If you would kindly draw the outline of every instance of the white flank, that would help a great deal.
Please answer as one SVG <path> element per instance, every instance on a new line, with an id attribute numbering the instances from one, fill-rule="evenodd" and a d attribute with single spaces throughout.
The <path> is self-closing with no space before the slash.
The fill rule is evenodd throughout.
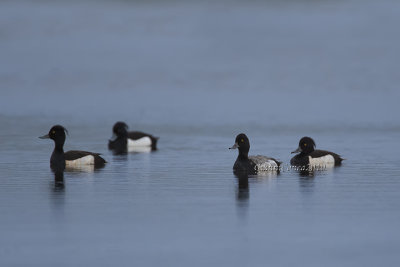
<path id="1" fill-rule="evenodd" d="M 132 146 L 128 147 L 128 152 L 131 153 L 131 152 L 136 153 L 134 152 L 138 153 L 151 152 L 151 146 Z"/>
<path id="2" fill-rule="evenodd" d="M 324 157 L 312 158 L 313 157 L 309 156 L 309 161 L 310 167 L 316 168 L 314 167 L 321 168 L 327 168 L 334 167 L 335 163 L 334 157 L 333 156 L 328 154 L 329 155 L 322 156 Z"/>
<path id="3" fill-rule="evenodd" d="M 146 136 L 141 138 L 140 139 L 134 140 L 128 138 L 128 149 L 132 147 L 141 147 L 150 146 L 152 145 L 152 141 L 151 141 L 150 137 Z"/>
<path id="4" fill-rule="evenodd" d="M 276 167 L 278 166 L 276 162 L 272 160 L 268 160 L 268 161 L 261 163 L 263 164 L 258 164 L 258 166 L 263 167 L 263 166 L 268 167 Z"/>
<path id="5" fill-rule="evenodd" d="M 277 170 L 278 166 L 277 163 L 273 160 L 269 160 L 260 164 L 257 164 L 257 167 L 259 171 L 277 171 L 278 169 Z"/>
<path id="6" fill-rule="evenodd" d="M 265 156 L 258 155 L 256 156 L 250 156 L 249 158 L 255 163 L 257 167 L 257 171 L 260 172 L 278 171 L 278 164 L 273 160 L 272 159 Z"/>
<path id="7" fill-rule="evenodd" d="M 74 168 L 75 167 L 80 167 L 88 165 L 94 165 L 94 156 L 90 155 L 74 160 L 66 160 L 66 167 Z"/>

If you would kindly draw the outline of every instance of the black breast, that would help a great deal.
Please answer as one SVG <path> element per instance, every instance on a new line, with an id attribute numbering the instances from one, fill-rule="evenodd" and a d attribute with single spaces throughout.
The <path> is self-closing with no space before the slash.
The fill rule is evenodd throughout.
<path id="1" fill-rule="evenodd" d="M 291 165 L 296 166 L 307 166 L 309 164 L 309 160 L 308 155 L 301 153 L 299 154 L 294 156 L 290 161 Z"/>
<path id="2" fill-rule="evenodd" d="M 53 151 L 53 152 L 50 159 L 50 166 L 53 171 L 56 172 L 64 171 L 65 167 L 65 157 L 63 152 Z"/>
<path id="3" fill-rule="evenodd" d="M 244 171 L 248 173 L 249 174 L 253 174 L 257 173 L 256 167 L 254 163 L 250 159 L 244 160 L 237 159 L 234 164 L 233 169 L 236 171 Z"/>
<path id="4" fill-rule="evenodd" d="M 110 140 L 108 144 L 108 148 L 111 150 L 113 150 L 114 154 L 123 154 L 127 153 L 127 139 L 125 138 L 117 138 L 116 140 L 112 141 Z"/>

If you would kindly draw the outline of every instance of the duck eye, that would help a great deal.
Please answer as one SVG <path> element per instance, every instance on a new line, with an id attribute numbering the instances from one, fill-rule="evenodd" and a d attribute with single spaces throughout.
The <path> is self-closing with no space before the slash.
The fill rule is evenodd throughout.
<path id="1" fill-rule="evenodd" d="M 55 131 L 53 129 L 52 134 L 55 134 Z"/>
<path id="2" fill-rule="evenodd" d="M 307 143 L 304 143 L 304 146 L 307 146 Z"/>
<path id="3" fill-rule="evenodd" d="M 244 139 L 241 139 L 242 144 L 244 141 Z"/>

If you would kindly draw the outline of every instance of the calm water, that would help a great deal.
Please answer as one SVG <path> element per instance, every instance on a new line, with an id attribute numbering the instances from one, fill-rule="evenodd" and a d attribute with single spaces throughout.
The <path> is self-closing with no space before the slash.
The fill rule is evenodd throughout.
<path id="1" fill-rule="evenodd" d="M 370 1 L 280 1 L 244 3 L 147 2 L 0 2 L 0 257 L 1 266 L 290 266 L 400 266 L 400 171 L 398 166 L 400 146 L 399 91 L 400 3 L 388 0 L 377 3 Z M 276 175 L 238 178 L 231 172 L 237 153 L 228 150 L 239 132 L 246 132 L 251 142 L 251 153 L 273 156 L 287 164 L 301 136 L 313 136 L 318 148 L 336 151 L 347 159 L 341 167 L 306 178 L 288 170 Z M 53 124 L 62 124 L 70 131 L 64 149 L 81 149 L 102 153 L 108 162 L 106 168 L 93 172 L 66 172 L 63 187 L 57 185 L 48 165 L 53 143 L 36 137 L 47 133 Z M 124 119 L 134 129 L 146 131 L 161 137 L 158 152 L 114 156 L 106 149 L 113 122 Z"/>

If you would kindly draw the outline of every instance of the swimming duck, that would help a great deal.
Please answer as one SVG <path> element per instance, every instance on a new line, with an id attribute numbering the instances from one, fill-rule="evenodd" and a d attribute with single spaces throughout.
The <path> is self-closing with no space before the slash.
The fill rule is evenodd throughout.
<path id="1" fill-rule="evenodd" d="M 113 127 L 113 136 L 110 141 L 109 139 L 108 148 L 113 151 L 117 154 L 129 152 L 147 152 L 153 150 L 157 150 L 157 142 L 159 138 L 143 132 L 135 131 L 128 132 L 128 125 L 123 122 L 117 122 Z"/>
<path id="2" fill-rule="evenodd" d="M 100 168 L 104 166 L 106 162 L 100 155 L 99 153 L 95 153 L 84 151 L 72 150 L 64 153 L 63 147 L 65 142 L 67 130 L 63 126 L 59 125 L 55 125 L 50 129 L 49 133 L 38 138 L 45 139 L 51 139 L 55 142 L 55 147 L 51 156 L 50 161 L 50 166 L 53 171 L 62 171 L 67 168 L 73 169 L 76 168 L 83 168 L 86 166 L 92 166 L 95 168 Z"/>
<path id="3" fill-rule="evenodd" d="M 299 145 L 297 149 L 290 153 L 299 153 L 291 159 L 290 163 L 294 166 L 317 167 L 324 167 L 337 166 L 341 165 L 343 158 L 337 154 L 332 152 L 321 150 L 315 150 L 316 145 L 313 139 L 309 137 L 304 137 L 299 141 Z"/>
<path id="4" fill-rule="evenodd" d="M 251 174 L 254 174 L 259 172 L 272 171 L 279 171 L 280 162 L 273 158 L 268 157 L 260 155 L 254 156 L 248 156 L 249 151 L 250 147 L 250 143 L 248 137 L 243 133 L 236 136 L 235 143 L 230 149 L 238 149 L 239 153 L 233 167 L 234 171 L 245 171 Z"/>

